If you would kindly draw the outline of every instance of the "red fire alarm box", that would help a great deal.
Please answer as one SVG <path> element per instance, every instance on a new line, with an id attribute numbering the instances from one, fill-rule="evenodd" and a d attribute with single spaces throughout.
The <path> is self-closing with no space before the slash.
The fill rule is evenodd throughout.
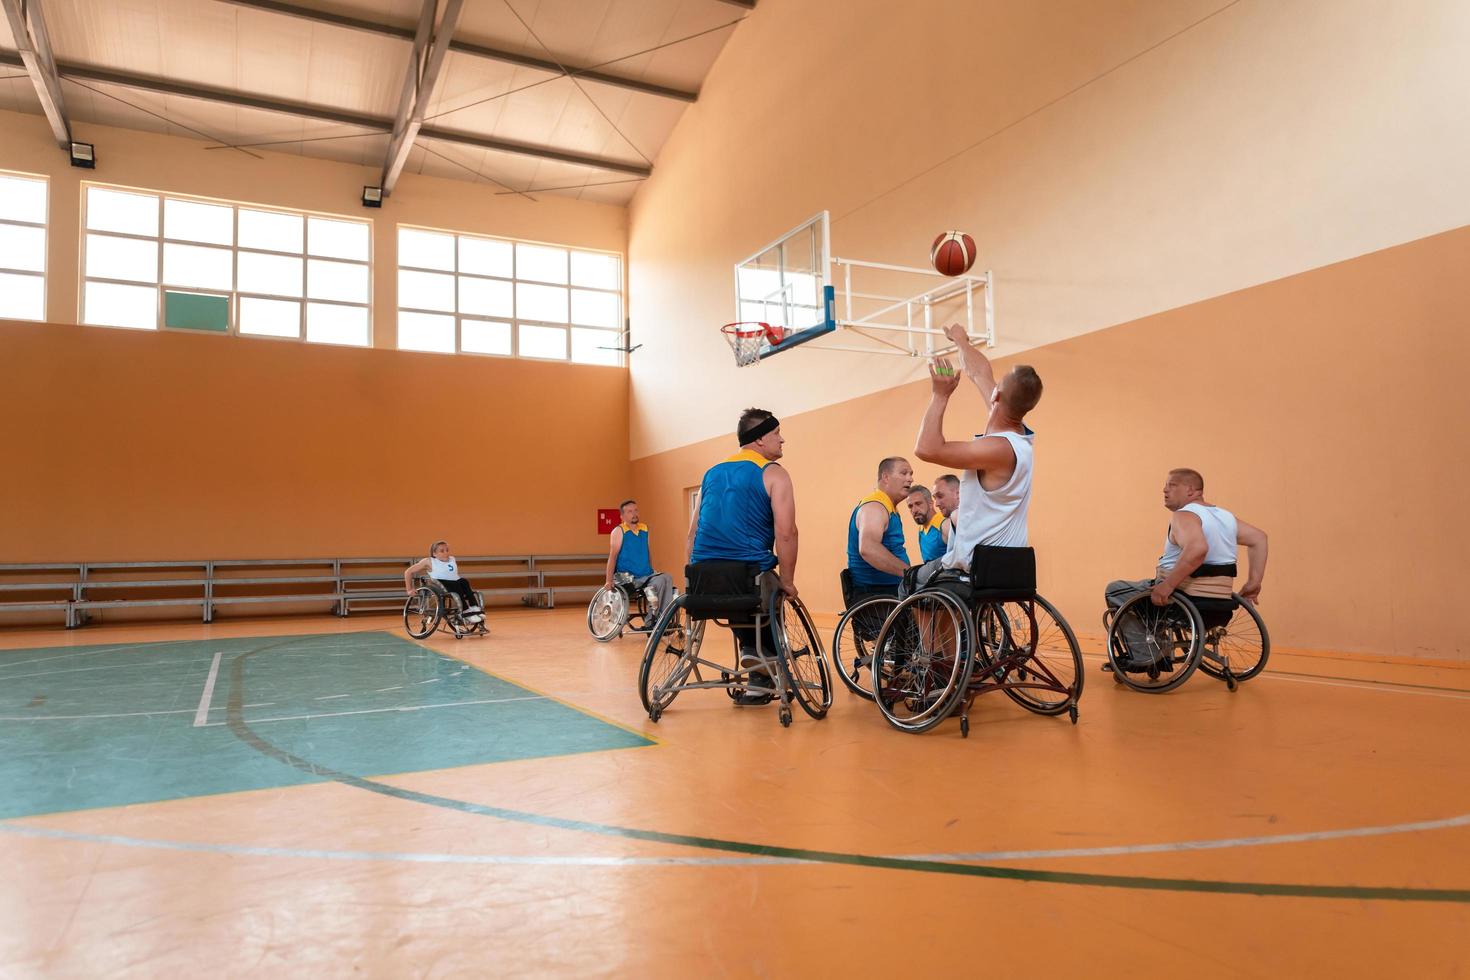
<path id="1" fill-rule="evenodd" d="M 599 534 L 608 534 L 621 523 L 620 511 L 615 508 L 603 508 L 598 510 L 597 521 Z"/>

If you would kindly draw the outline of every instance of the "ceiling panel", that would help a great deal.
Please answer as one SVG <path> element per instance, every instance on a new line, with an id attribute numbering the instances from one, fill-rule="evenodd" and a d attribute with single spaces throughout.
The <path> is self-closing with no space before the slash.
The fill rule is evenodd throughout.
<path id="1" fill-rule="evenodd" d="M 45 14 L 55 56 L 60 60 L 84 62 L 134 72 L 158 75 L 163 73 L 163 42 L 160 36 L 158 6 L 155 0 L 48 0 Z"/>

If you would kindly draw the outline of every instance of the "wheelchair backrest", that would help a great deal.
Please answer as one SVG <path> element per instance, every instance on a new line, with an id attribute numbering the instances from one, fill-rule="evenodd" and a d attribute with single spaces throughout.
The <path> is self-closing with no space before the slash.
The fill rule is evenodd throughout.
<path id="1" fill-rule="evenodd" d="M 687 565 L 685 570 L 686 580 L 685 608 L 690 616 L 697 618 L 758 611 L 762 605 L 759 581 L 761 570 L 758 564 L 752 562 L 732 561 L 706 561 Z"/>
<path id="2" fill-rule="evenodd" d="M 852 604 L 852 598 L 853 586 L 851 574 L 849 569 L 844 568 L 840 573 L 840 585 L 844 608 L 849 608 Z"/>
<path id="3" fill-rule="evenodd" d="M 1036 590 L 1036 570 L 1034 549 L 1027 547 L 1009 547 L 977 545 L 972 554 L 970 568 L 970 583 L 973 589 L 1032 591 Z"/>

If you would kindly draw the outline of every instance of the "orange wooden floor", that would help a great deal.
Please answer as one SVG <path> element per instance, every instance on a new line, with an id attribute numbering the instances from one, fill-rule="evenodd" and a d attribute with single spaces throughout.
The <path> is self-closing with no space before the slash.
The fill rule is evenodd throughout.
<path id="1" fill-rule="evenodd" d="M 735 709 L 720 692 L 686 692 L 654 726 L 643 715 L 634 685 L 642 643 L 631 637 L 603 646 L 587 638 L 580 610 L 495 612 L 489 640 L 431 641 L 437 651 L 656 740 L 656 744 L 395 775 L 341 772 L 318 783 L 6 819 L 0 833 L 0 976 L 165 976 L 206 971 L 219 974 L 766 976 L 987 974 L 1001 976 L 1463 976 L 1470 972 L 1470 669 L 1283 654 L 1235 695 L 1199 674 L 1175 694 L 1151 697 L 1114 688 L 1090 657 L 1079 725 L 1030 715 L 1003 699 L 981 699 L 967 741 L 952 722 L 924 737 L 890 731 L 874 708 L 839 691 L 829 719 L 779 728 L 772 708 Z M 0 672 L 30 648 L 398 629 L 392 619 L 351 618 L 0 632 Z M 22 724 L 0 720 L 0 742 Z"/>

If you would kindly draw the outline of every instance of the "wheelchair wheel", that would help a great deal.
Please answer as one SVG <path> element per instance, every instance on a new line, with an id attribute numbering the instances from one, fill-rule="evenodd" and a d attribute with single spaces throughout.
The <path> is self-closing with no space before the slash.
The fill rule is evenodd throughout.
<path id="1" fill-rule="evenodd" d="M 1026 663 L 1007 671 L 1004 680 L 1053 685 L 1066 689 L 1066 693 L 1038 688 L 1003 688 L 1005 694 L 1022 707 L 1041 715 L 1060 715 L 1080 700 L 1084 677 L 1080 646 L 1070 626 L 1055 607 L 1038 594 L 1034 604 L 1035 628 L 1033 635 L 1031 617 L 1020 603 L 988 604 L 983 607 L 977 625 L 980 641 L 976 649 L 977 664 L 973 671 L 983 673 L 990 665 L 1019 651 L 1028 652 Z"/>
<path id="2" fill-rule="evenodd" d="M 616 586 L 600 588 L 590 602 L 587 611 L 587 626 L 590 634 L 595 640 L 605 643 L 618 638 L 622 633 L 628 618 L 629 605 L 626 591 Z"/>
<path id="3" fill-rule="evenodd" d="M 1151 693 L 1162 693 L 1177 688 L 1193 673 L 1200 661 L 1203 649 L 1204 627 L 1197 609 L 1176 592 L 1165 606 L 1154 606 L 1149 593 L 1142 593 L 1126 601 L 1117 611 L 1108 632 L 1107 653 L 1116 680 L 1136 690 Z"/>
<path id="4" fill-rule="evenodd" d="M 694 622 L 686 629 L 670 626 L 676 622 L 683 603 L 681 597 L 671 602 L 649 635 L 639 674 L 640 699 L 651 720 L 657 721 L 659 716 L 677 697 L 680 686 L 689 672 L 703 635 L 704 621 Z M 680 639 L 684 645 L 684 649 L 677 649 Z"/>
<path id="5" fill-rule="evenodd" d="M 1204 642 L 1205 655 L 1200 658 L 1199 669 L 1211 677 L 1224 680 L 1225 675 L 1220 663 L 1212 659 L 1208 654 L 1213 653 L 1229 667 L 1231 676 L 1238 681 L 1251 679 L 1263 670 L 1270 653 L 1270 639 L 1265 623 L 1252 603 L 1238 594 L 1232 594 L 1238 605 L 1225 627 L 1207 629 Z"/>
<path id="6" fill-rule="evenodd" d="M 443 606 L 439 595 L 427 587 L 420 586 L 406 601 L 403 614 L 405 629 L 410 637 L 419 640 L 427 638 L 435 632 L 443 615 Z"/>
<path id="7" fill-rule="evenodd" d="M 858 601 L 843 614 L 834 633 L 831 659 L 837 675 L 852 693 L 867 700 L 874 699 L 871 689 L 872 663 L 877 637 L 885 620 L 899 604 L 899 599 L 880 595 L 874 595 Z"/>
<path id="8" fill-rule="evenodd" d="M 974 628 L 969 610 L 948 592 L 928 589 L 917 593 L 900 602 L 883 624 L 877 639 L 872 681 L 873 698 L 890 724 L 902 731 L 920 733 L 935 727 L 949 714 L 966 692 L 972 663 Z"/>
<path id="9" fill-rule="evenodd" d="M 781 596 L 775 600 L 773 613 L 778 619 L 777 636 L 781 641 L 781 667 L 785 682 L 804 711 L 815 720 L 824 718 L 833 701 L 833 690 L 827 665 L 818 634 L 804 605 L 798 599 Z"/>

